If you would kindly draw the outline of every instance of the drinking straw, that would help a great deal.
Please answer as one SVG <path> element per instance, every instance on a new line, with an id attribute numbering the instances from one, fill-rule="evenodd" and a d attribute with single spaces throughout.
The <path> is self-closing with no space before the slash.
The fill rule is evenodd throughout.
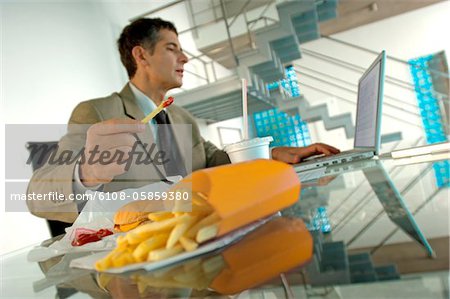
<path id="1" fill-rule="evenodd" d="M 248 138 L 248 111 L 247 92 L 247 80 L 243 78 L 241 78 L 242 96 L 243 124 L 243 134 L 244 140 L 247 140 Z"/>

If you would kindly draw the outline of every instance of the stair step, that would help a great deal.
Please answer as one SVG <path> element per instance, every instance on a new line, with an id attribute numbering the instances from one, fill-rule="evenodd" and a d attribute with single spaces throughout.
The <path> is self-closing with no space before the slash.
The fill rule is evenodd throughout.
<path id="1" fill-rule="evenodd" d="M 280 49 L 284 49 L 288 47 L 298 46 L 297 40 L 295 39 L 293 35 L 288 35 L 288 36 L 281 38 L 275 39 L 270 42 L 271 46 L 274 50 Z"/>
<path id="2" fill-rule="evenodd" d="M 377 277 L 375 273 L 375 272 L 371 273 L 354 275 L 351 274 L 351 283 L 364 283 L 377 281 Z"/>
<path id="3" fill-rule="evenodd" d="M 278 15 L 278 22 L 261 28 L 249 34 L 254 36 L 253 43 L 248 33 L 242 33 L 238 36 L 233 37 L 233 44 L 236 55 L 241 59 L 241 56 L 255 45 L 257 46 L 258 52 L 264 59 L 258 59 L 254 61 L 248 57 L 242 59 L 241 63 L 250 66 L 264 61 L 273 59 L 271 48 L 275 49 L 282 63 L 288 63 L 294 60 L 301 58 L 300 52 L 297 48 L 299 43 L 303 43 L 320 37 L 318 23 L 327 20 L 336 16 L 336 14 L 338 0 L 296 0 L 294 1 L 286 1 L 276 4 L 276 8 Z M 228 42 L 225 38 L 223 41 L 217 41 L 213 44 L 199 46 L 199 50 L 216 61 L 228 68 L 232 68 L 236 67 L 235 59 L 228 56 L 222 58 L 218 55 L 227 55 L 230 51 Z M 279 49 L 275 46 L 271 46 L 272 42 L 286 38 L 294 41 L 294 45 L 288 54 Z M 254 4 L 261 1 L 250 1 L 246 8 L 251 9 L 261 6 Z M 231 4 L 232 0 L 229 5 L 234 9 L 238 6 L 242 8 L 242 4 Z M 196 39 L 200 42 L 200 38 Z"/>
<path id="4" fill-rule="evenodd" d="M 357 253 L 359 254 L 355 254 L 349 255 L 349 262 L 352 264 L 362 263 L 366 263 L 368 262 L 372 263 L 372 260 L 369 253 Z"/>
<path id="5" fill-rule="evenodd" d="M 280 59 L 282 63 L 288 63 L 301 58 L 301 54 L 300 50 L 298 46 L 298 41 L 294 38 L 295 37 L 291 35 L 284 38 L 278 39 L 271 42 L 270 43 L 271 48 L 276 52 Z"/>
<path id="6" fill-rule="evenodd" d="M 341 240 L 337 242 L 329 242 L 323 243 L 322 259 L 321 264 L 321 268 L 322 272 L 331 271 L 348 271 L 349 267 L 347 252 L 345 245 Z"/>
<path id="7" fill-rule="evenodd" d="M 320 36 L 318 31 L 312 31 L 310 32 L 304 32 L 300 35 L 298 36 L 300 44 L 305 43 L 309 41 L 315 40 L 319 38 Z"/>
<path id="8" fill-rule="evenodd" d="M 181 93 L 175 95 L 177 104 L 183 107 L 192 113 L 195 117 L 207 119 L 214 121 L 220 121 L 242 116 L 241 80 L 236 76 L 232 76 L 215 82 L 209 85 L 203 86 Z M 276 103 L 274 100 L 260 92 L 254 92 L 253 94 L 249 93 L 248 100 L 249 113 L 265 110 L 273 109 Z"/>
<path id="9" fill-rule="evenodd" d="M 358 254 L 353 254 L 348 256 L 350 266 L 349 266 L 352 283 L 366 282 L 377 281 L 377 276 L 371 257 L 369 253 L 360 253 Z"/>
<path id="10" fill-rule="evenodd" d="M 298 39 L 300 43 L 304 43 L 308 41 L 316 39 L 320 37 L 318 22 L 319 20 L 316 9 L 306 12 L 292 18 L 292 22 Z"/>
<path id="11" fill-rule="evenodd" d="M 377 280 L 382 281 L 389 280 L 393 280 L 400 279 L 400 275 L 395 264 L 390 264 L 392 265 L 387 265 L 375 267 L 376 277 L 377 275 Z"/>
<path id="12" fill-rule="evenodd" d="M 319 21 L 319 22 L 323 22 L 337 17 L 337 8 L 338 0 L 325 0 L 317 6 L 317 10 Z"/>
<path id="13" fill-rule="evenodd" d="M 400 132 L 395 132 L 393 133 L 385 134 L 381 136 L 381 144 L 397 141 L 399 141 L 403 139 L 402 137 L 402 133 Z"/>
<path id="14" fill-rule="evenodd" d="M 258 48 L 260 48 L 262 53 L 266 54 L 270 60 L 270 42 L 279 39 L 285 38 L 290 36 L 295 39 L 296 37 L 296 33 L 294 29 L 293 31 L 292 17 L 313 10 L 315 13 L 316 6 L 314 0 L 303 0 L 301 1 L 295 1 L 285 2 L 277 5 L 277 9 L 280 21 L 279 23 L 272 25 L 266 27 L 257 31 L 255 35 L 255 42 Z"/>

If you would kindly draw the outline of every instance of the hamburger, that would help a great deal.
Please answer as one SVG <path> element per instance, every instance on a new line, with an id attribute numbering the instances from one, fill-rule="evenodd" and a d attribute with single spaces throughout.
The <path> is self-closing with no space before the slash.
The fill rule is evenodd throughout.
<path id="1" fill-rule="evenodd" d="M 149 201 L 143 200 L 141 201 L 137 201 L 131 202 L 127 204 L 122 207 L 115 213 L 114 218 L 114 229 L 119 232 L 125 232 L 129 231 L 146 222 L 150 221 L 147 215 L 153 211 L 150 209 L 151 205 Z"/>

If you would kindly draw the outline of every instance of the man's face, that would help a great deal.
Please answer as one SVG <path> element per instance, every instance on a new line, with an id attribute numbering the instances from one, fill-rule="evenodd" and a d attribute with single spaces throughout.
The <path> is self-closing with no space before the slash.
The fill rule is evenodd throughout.
<path id="1" fill-rule="evenodd" d="M 184 65 L 188 60 L 187 56 L 182 51 L 177 35 L 173 32 L 163 28 L 159 33 L 159 41 L 156 43 L 153 55 L 147 50 L 146 57 L 148 64 L 145 71 L 148 78 L 152 83 L 167 90 L 179 87 L 182 85 L 182 81 L 184 69 Z"/>

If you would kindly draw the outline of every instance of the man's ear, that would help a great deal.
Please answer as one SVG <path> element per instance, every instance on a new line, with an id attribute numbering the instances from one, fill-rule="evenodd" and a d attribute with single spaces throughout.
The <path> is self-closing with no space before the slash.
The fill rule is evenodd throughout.
<path id="1" fill-rule="evenodd" d="M 134 58 L 136 62 L 136 65 L 141 65 L 146 66 L 149 64 L 147 60 L 146 61 L 145 56 L 147 52 L 142 46 L 135 46 L 132 50 L 132 55 Z"/>

